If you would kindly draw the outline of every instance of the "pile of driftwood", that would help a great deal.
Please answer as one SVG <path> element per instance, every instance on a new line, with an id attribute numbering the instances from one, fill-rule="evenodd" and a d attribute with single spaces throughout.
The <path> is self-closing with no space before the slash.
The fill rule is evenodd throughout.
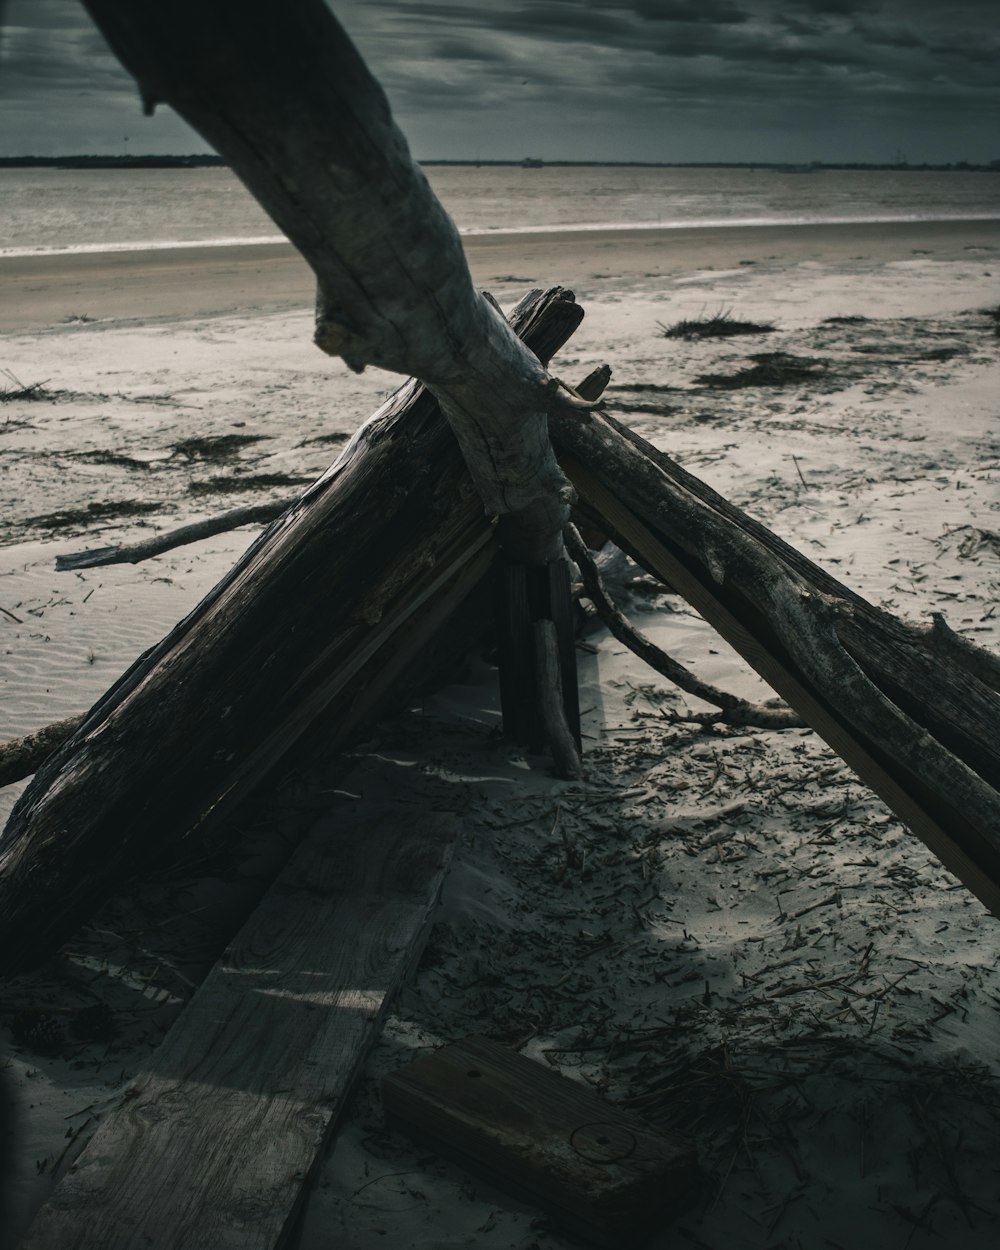
<path id="1" fill-rule="evenodd" d="M 506 321 L 492 299 L 472 286 L 457 232 L 411 159 L 382 92 L 321 0 L 302 0 L 276 19 L 271 4 L 238 0 L 137 7 L 122 0 L 85 0 L 108 41 L 139 84 L 147 108 L 167 101 L 215 146 L 310 263 L 318 278 L 317 344 L 358 370 L 371 363 L 413 376 L 359 432 L 328 472 L 274 521 L 205 600 L 119 680 L 41 767 L 11 816 L 0 847 L 0 973 L 18 971 L 56 948 L 123 877 L 208 831 L 314 725 L 324 726 L 332 748 L 397 700 L 480 628 L 486 606 L 495 605 L 505 726 L 517 739 L 547 746 L 564 773 L 580 767 L 567 544 L 592 598 L 624 637 L 632 634 L 596 581 L 588 550 L 571 527 L 571 510 L 687 599 L 991 909 L 1000 913 L 1000 660 L 957 637 L 941 619 L 917 629 L 870 605 L 599 409 L 608 369 L 569 387 L 545 367 L 584 315 L 569 291 L 532 292 Z M 758 709 L 701 687 L 729 719 L 789 724 L 789 713 Z M 677 681 L 690 680 L 679 667 L 652 656 Z"/>

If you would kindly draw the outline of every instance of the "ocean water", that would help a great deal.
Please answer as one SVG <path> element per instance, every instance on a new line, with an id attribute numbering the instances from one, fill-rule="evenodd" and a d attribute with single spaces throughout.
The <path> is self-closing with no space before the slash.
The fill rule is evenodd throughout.
<path id="1" fill-rule="evenodd" d="M 425 170 L 435 190 L 463 233 L 580 229 L 1000 218 L 1000 172 L 865 171 L 617 167 L 430 167 Z M 54 250 L 81 251 L 273 240 L 283 237 L 228 169 L 119 170 L 0 169 L 0 255 Z"/>

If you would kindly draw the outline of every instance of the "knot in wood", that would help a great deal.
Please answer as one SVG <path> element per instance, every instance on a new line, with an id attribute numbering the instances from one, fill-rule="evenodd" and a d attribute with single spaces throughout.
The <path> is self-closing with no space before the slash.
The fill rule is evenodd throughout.
<path id="1" fill-rule="evenodd" d="M 591 1122 L 577 1128 L 570 1134 L 570 1145 L 579 1156 L 588 1161 L 598 1163 L 612 1163 L 628 1158 L 636 1149 L 637 1142 L 632 1132 L 619 1124 L 604 1122 Z"/>
<path id="2" fill-rule="evenodd" d="M 341 357 L 353 372 L 359 373 L 364 370 L 366 361 L 358 352 L 358 341 L 355 335 L 342 324 L 332 319 L 322 318 L 317 320 L 314 332 L 314 342 L 325 354 Z"/>

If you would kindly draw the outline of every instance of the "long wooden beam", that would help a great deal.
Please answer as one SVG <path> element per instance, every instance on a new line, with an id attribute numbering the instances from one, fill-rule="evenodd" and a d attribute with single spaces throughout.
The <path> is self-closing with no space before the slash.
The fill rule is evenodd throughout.
<path id="1" fill-rule="evenodd" d="M 971 645 L 955 647 L 937 626 L 913 627 L 872 605 L 635 434 L 605 414 L 591 412 L 569 420 L 553 418 L 552 437 L 584 506 L 638 562 L 678 590 L 992 911 L 1000 916 L 1000 696 L 994 687 L 995 659 Z"/>

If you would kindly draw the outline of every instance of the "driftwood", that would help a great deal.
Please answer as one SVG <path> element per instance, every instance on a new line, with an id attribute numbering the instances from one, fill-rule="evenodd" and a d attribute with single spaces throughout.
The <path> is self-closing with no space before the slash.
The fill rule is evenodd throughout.
<path id="1" fill-rule="evenodd" d="M 31 775 L 60 747 L 69 739 L 82 723 L 83 716 L 75 716 L 51 723 L 39 730 L 19 738 L 0 743 L 0 786 L 5 786 Z"/>
<path id="2" fill-rule="evenodd" d="M 553 755 L 556 776 L 567 779 L 578 779 L 583 773 L 576 742 L 566 718 L 559 662 L 559 651 L 555 624 L 549 618 L 533 621 L 533 652 L 536 669 L 535 686 L 541 694 L 540 709 L 547 740 Z"/>
<path id="3" fill-rule="evenodd" d="M 272 1250 L 296 1244 L 294 1229 L 305 1193 L 397 991 L 418 959 L 432 921 L 434 906 L 460 822 L 451 812 L 414 811 L 414 804 L 359 802 L 334 822 L 324 819 L 311 831 L 184 1009 L 157 1050 L 143 1060 L 102 1120 L 93 1139 L 53 1191 L 17 1247 L 24 1250 Z"/>
<path id="4" fill-rule="evenodd" d="M 147 864 L 175 854 L 192 829 L 203 839 L 311 724 L 323 718 L 331 748 L 404 694 L 422 650 L 491 569 L 495 527 L 484 514 L 455 440 L 432 394 L 413 380 L 399 389 L 354 438 L 331 469 L 257 539 L 222 581 L 169 635 L 136 662 L 86 716 L 78 731 L 42 767 L 15 806 L 0 844 L 0 972 L 9 973 L 37 961 L 59 946 L 117 884 Z M 568 292 L 557 289 L 527 296 L 512 315 L 512 325 L 543 362 L 570 336 L 584 314 Z"/>
<path id="5" fill-rule="evenodd" d="M 720 710 L 709 713 L 691 713 L 684 716 L 674 715 L 671 719 L 703 724 L 725 723 L 776 729 L 801 727 L 806 723 L 786 708 L 755 705 L 703 681 L 656 645 L 635 627 L 613 601 L 604 586 L 595 562 L 575 526 L 571 524 L 563 531 L 567 549 L 579 569 L 585 594 L 611 633 L 647 664 L 685 692 L 716 706 Z"/>
<path id="6" fill-rule="evenodd" d="M 541 569 L 549 594 L 559 583 L 570 491 L 549 443 L 549 427 L 588 517 L 642 564 L 685 596 L 989 906 L 1000 912 L 1000 701 L 990 683 L 997 666 L 941 626 L 916 631 L 874 608 L 547 373 L 543 364 L 582 315 L 572 302 L 552 294 L 519 310 L 523 347 L 488 298 L 473 289 L 457 233 L 413 163 L 381 92 L 321 0 L 299 0 L 279 15 L 263 0 L 178 0 L 170 6 L 84 0 L 116 52 L 138 80 L 147 107 L 166 100 L 216 147 L 308 260 L 318 279 L 317 343 L 355 368 L 373 363 L 423 378 L 403 386 L 324 477 L 266 531 L 204 602 L 110 690 L 20 797 L 0 847 L 0 970 L 11 972 L 52 951 L 126 873 L 173 852 L 191 829 L 201 837 L 322 716 L 334 722 L 333 743 L 375 713 L 399 687 L 420 649 L 485 578 L 497 537 L 509 562 L 529 570 L 514 632 L 521 637 L 539 619 L 531 583 Z"/>
<path id="7" fill-rule="evenodd" d="M 371 364 L 421 379 L 435 395 L 455 434 L 488 514 L 504 517 L 499 536 L 510 557 L 532 566 L 563 558 L 561 529 L 568 518 L 570 493 L 548 438 L 546 413 L 582 406 L 526 351 L 491 301 L 474 288 L 457 229 L 432 192 L 392 118 L 386 97 L 323 0 L 299 0 L 276 11 L 272 0 L 175 0 L 170 5 L 136 4 L 131 0 L 83 0 L 114 52 L 136 79 L 147 112 L 166 102 L 214 147 L 308 262 L 317 277 L 316 344 L 358 371 Z"/>
<path id="8" fill-rule="evenodd" d="M 625 427 L 603 413 L 589 412 L 568 420 L 554 416 L 551 435 L 580 497 L 578 507 L 649 571 L 679 591 L 993 912 L 1000 915 L 1000 704 L 995 656 L 957 638 L 940 620 L 926 628 L 908 625 L 863 599 Z"/>
<path id="9" fill-rule="evenodd" d="M 56 571 L 67 571 L 123 563 L 138 563 L 165 553 L 170 550 L 248 525 L 262 525 L 273 520 L 285 510 L 289 503 L 275 504 L 269 503 L 242 507 L 199 522 L 191 523 L 138 542 L 92 549 L 56 557 Z"/>
<path id="10" fill-rule="evenodd" d="M 333 746 L 405 687 L 416 658 L 482 579 L 491 560 L 491 529 L 479 510 L 454 441 L 427 391 L 408 383 L 361 432 L 338 465 L 262 536 L 215 591 L 97 705 L 75 737 L 41 771 L 15 808 L 0 853 L 0 946 L 7 971 L 41 957 L 70 933 L 116 882 L 154 855 L 169 854 L 196 825 L 199 836 L 281 756 L 310 722 L 323 717 Z M 679 590 L 990 908 L 1000 913 L 1000 698 L 982 679 L 995 671 L 992 656 L 954 638 L 941 623 L 916 629 L 875 608 L 604 413 L 553 422 L 553 438 L 580 496 L 578 507 L 653 574 Z M 516 321 L 536 347 L 551 316 L 561 327 L 547 338 L 543 357 L 575 326 L 581 310 L 555 291 L 522 307 Z"/>
<path id="11" fill-rule="evenodd" d="M 488 516 L 498 517 L 497 538 L 510 562 L 534 569 L 561 565 L 565 558 L 562 537 L 572 495 L 549 441 L 547 419 L 551 412 L 584 410 L 586 403 L 552 376 L 512 332 L 493 300 L 473 286 L 458 230 L 429 187 L 392 117 L 385 95 L 323 0 L 298 0 L 277 10 L 270 0 L 178 0 L 168 7 L 121 0 L 83 0 L 113 50 L 137 81 L 147 112 L 167 102 L 215 148 L 310 265 L 317 279 L 316 345 L 358 371 L 370 364 L 420 379 L 436 397 L 455 436 Z M 576 688 L 574 648 L 557 623 L 569 615 L 568 582 L 552 576 L 547 585 L 567 599 L 535 604 L 531 612 L 556 622 L 565 692 Z M 529 725 L 511 717 L 518 740 L 532 739 L 541 696 L 531 679 Z M 503 651 L 518 672 L 535 673 L 518 653 L 522 640 Z M 513 637 L 531 637 L 525 622 L 513 620 Z M 572 730 L 579 734 L 573 707 L 564 709 Z M 506 710 L 509 683 L 502 688 Z"/>
<path id="12" fill-rule="evenodd" d="M 418 1143 L 484 1176 L 487 1182 L 526 1198 L 582 1243 L 614 1249 L 640 1246 L 698 1199 L 702 1181 L 692 1144 L 662 1132 L 604 1099 L 584 1083 L 568 1079 L 543 1062 L 530 1059 L 485 1037 L 470 1037 L 425 1054 L 382 1079 L 382 1100 L 389 1125 L 411 1132 Z"/>

